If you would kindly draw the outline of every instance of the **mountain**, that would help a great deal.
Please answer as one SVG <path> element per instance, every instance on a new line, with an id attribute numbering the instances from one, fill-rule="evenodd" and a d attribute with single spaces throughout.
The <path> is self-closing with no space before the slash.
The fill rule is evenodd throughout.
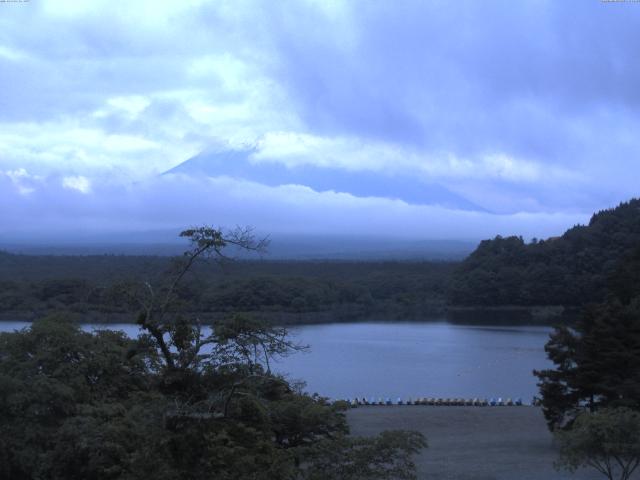
<path id="1" fill-rule="evenodd" d="M 572 227 L 560 237 L 555 237 L 526 244 L 521 237 L 499 237 L 481 242 L 479 246 L 455 271 L 449 289 L 450 302 L 455 305 L 484 305 L 488 306 L 507 305 L 556 305 L 579 306 L 593 302 L 601 302 L 607 294 L 612 278 L 619 277 L 626 261 L 634 255 L 640 247 L 640 199 L 633 199 L 614 208 L 601 211 L 593 215 L 588 225 Z"/>
<path id="2" fill-rule="evenodd" d="M 242 150 L 205 151 L 189 159 L 164 173 L 162 175 L 175 174 L 215 177 L 224 176 L 246 180 L 274 187 L 284 185 L 304 185 L 318 192 L 332 191 L 350 194 L 357 197 L 378 197 L 401 200 L 407 203 L 417 205 L 437 205 L 452 209 L 478 211 L 486 211 L 484 208 L 451 191 L 439 184 L 424 182 L 416 176 L 407 174 L 387 175 L 370 171 L 349 171 L 342 169 L 307 164 L 291 167 L 272 161 L 252 161 L 252 155 L 258 152 L 254 149 Z"/>

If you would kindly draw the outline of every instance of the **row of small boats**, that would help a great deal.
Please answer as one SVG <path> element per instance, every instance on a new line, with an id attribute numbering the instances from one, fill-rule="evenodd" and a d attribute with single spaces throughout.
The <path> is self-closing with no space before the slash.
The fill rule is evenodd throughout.
<path id="1" fill-rule="evenodd" d="M 398 398 L 394 401 L 390 398 L 377 398 L 372 397 L 368 398 L 363 397 L 359 398 L 345 399 L 353 408 L 362 405 L 422 405 L 445 406 L 522 406 L 523 402 L 521 398 L 504 398 L 500 397 L 494 398 L 475 398 L 471 399 L 457 398 L 443 398 L 427 397 L 409 398 L 405 400 Z"/>

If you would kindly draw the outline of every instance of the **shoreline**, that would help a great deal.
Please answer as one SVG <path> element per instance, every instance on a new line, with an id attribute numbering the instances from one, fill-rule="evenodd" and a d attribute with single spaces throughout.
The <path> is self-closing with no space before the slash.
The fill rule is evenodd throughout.
<path id="1" fill-rule="evenodd" d="M 573 323 L 578 312 L 574 308 L 558 306 L 534 306 L 528 307 L 516 306 L 466 307 L 450 306 L 416 315 L 417 314 L 400 315 L 396 312 L 381 312 L 353 315 L 346 315 L 342 312 L 330 311 L 308 312 L 275 312 L 253 311 L 223 312 L 187 312 L 194 317 L 199 317 L 203 324 L 213 324 L 233 314 L 249 315 L 261 319 L 273 325 L 290 326 L 354 323 L 413 323 L 444 322 L 463 325 L 539 326 L 553 326 L 559 323 Z M 82 323 L 113 324 L 136 324 L 134 313 L 107 313 L 92 311 L 81 312 L 61 309 L 54 311 L 8 311 L 0 312 L 0 322 L 11 321 L 32 322 L 47 315 L 57 313 L 68 314 L 78 319 L 82 319 Z"/>

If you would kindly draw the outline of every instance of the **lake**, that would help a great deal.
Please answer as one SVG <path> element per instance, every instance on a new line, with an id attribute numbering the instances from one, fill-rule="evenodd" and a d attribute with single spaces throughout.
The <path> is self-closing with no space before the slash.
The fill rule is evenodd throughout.
<path id="1" fill-rule="evenodd" d="M 521 397 L 528 403 L 538 392 L 532 370 L 551 366 L 545 355 L 544 346 L 551 331 L 550 327 L 462 325 L 439 322 L 375 323 L 342 323 L 300 326 L 289 328 L 295 341 L 310 346 L 310 350 L 279 360 L 272 368 L 286 374 L 291 379 L 304 379 L 307 383 L 307 390 L 333 398 L 372 397 L 486 397 Z M 84 329 L 107 328 L 122 330 L 135 337 L 139 327 L 129 324 L 102 325 L 83 325 Z M 9 331 L 29 326 L 27 322 L 0 322 L 0 331 Z"/>

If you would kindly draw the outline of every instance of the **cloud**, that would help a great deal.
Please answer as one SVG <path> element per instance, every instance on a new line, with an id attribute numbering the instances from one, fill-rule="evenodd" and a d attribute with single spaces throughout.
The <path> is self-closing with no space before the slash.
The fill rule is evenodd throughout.
<path id="1" fill-rule="evenodd" d="M 0 171 L 0 177 L 3 176 L 8 179 L 20 195 L 27 195 L 35 191 L 36 185 L 40 182 L 41 178 L 31 175 L 23 168 L 20 168 L 15 170 Z"/>
<path id="2" fill-rule="evenodd" d="M 231 227 L 238 224 L 250 224 L 266 234 L 334 234 L 385 237 L 439 239 L 460 238 L 476 240 L 498 234 L 517 234 L 539 237 L 557 235 L 576 223 L 588 220 L 588 216 L 577 214 L 547 213 L 519 213 L 504 215 L 450 209 L 438 206 L 414 206 L 401 201 L 382 198 L 361 198 L 346 194 L 329 191 L 318 193 L 304 186 L 292 185 L 273 187 L 227 177 L 195 178 L 183 175 L 161 176 L 142 182 L 116 185 L 80 177 L 51 177 L 39 180 L 26 196 L 22 190 L 23 185 L 14 178 L 30 178 L 27 171 L 16 175 L 0 174 L 0 204 L 11 206 L 0 210 L 0 224 L 4 226 L 0 236 L 1 241 L 24 241 L 37 239 L 41 242 L 62 237 L 71 239 L 84 236 L 183 228 L 192 225 L 210 224 Z"/>
<path id="3" fill-rule="evenodd" d="M 0 18 L 0 70 L 4 73 L 0 96 L 0 171 L 29 172 L 30 178 L 0 175 L 11 192 L 12 211 L 48 199 L 49 217 L 64 222 L 66 200 L 83 194 L 88 212 L 109 223 L 123 220 L 107 213 L 106 206 L 147 226 L 149 216 L 124 207 L 123 198 L 147 212 L 155 204 L 171 209 L 201 192 L 203 202 L 210 193 L 199 185 L 192 194 L 176 188 L 166 202 L 130 191 L 132 183 L 157 186 L 155 175 L 214 145 L 257 145 L 254 162 L 276 162 L 291 166 L 307 163 L 346 170 L 411 175 L 440 185 L 503 217 L 470 217 L 444 210 L 399 205 L 390 200 L 374 200 L 398 218 L 454 232 L 447 216 L 479 233 L 483 222 L 501 229 L 505 220 L 535 231 L 533 223 L 560 225 L 560 219 L 583 215 L 638 194 L 640 139 L 640 69 L 634 46 L 640 42 L 637 5 L 541 1 L 371 2 L 308 1 L 273 3 L 245 0 L 229 1 L 129 2 L 116 8 L 111 1 L 83 2 L 44 0 L 4 9 Z M 296 209 L 285 199 L 302 194 L 304 206 L 345 204 L 345 212 L 371 213 L 356 199 L 339 195 L 262 190 L 254 185 L 243 184 L 252 194 L 237 201 L 251 206 L 225 205 L 233 211 L 294 220 Z M 342 223 L 340 209 L 335 207 L 336 218 L 318 216 L 323 228 L 357 225 L 355 213 Z M 264 212 L 252 199 L 254 190 L 271 199 L 274 212 Z M 64 178 L 87 178 L 86 188 L 63 188 Z M 56 178 L 56 189 L 49 180 L 43 191 L 37 178 Z M 400 229 L 398 221 L 384 215 L 384 221 Z"/>
<path id="4" fill-rule="evenodd" d="M 0 44 L 0 58 L 4 60 L 13 61 L 21 61 L 26 59 L 28 57 L 24 53 L 17 49 L 13 48 L 9 48 Z"/>
<path id="5" fill-rule="evenodd" d="M 629 46 L 640 40 L 637 19 L 627 11 L 596 3 L 577 6 L 568 2 L 520 2 L 516 4 L 460 1 L 453 4 L 441 2 L 404 2 L 402 6 L 380 3 L 352 3 L 354 13 L 348 16 L 353 34 L 346 46 L 333 36 L 328 40 L 325 32 L 331 29 L 331 21 L 318 14 L 302 15 L 294 9 L 283 8 L 273 30 L 280 41 L 278 79 L 287 86 L 304 122 L 319 136 L 353 136 L 368 141 L 411 146 L 427 157 L 452 158 L 453 162 L 439 161 L 433 169 L 435 175 L 454 176 L 462 169 L 486 177 L 502 176 L 503 185 L 484 184 L 486 190 L 500 189 L 529 178 L 544 184 L 549 177 L 567 176 L 568 171 L 596 181 L 556 183 L 556 190 L 588 189 L 595 195 L 604 187 L 613 198 L 618 188 L 622 198 L 638 191 L 626 179 L 626 172 L 640 173 L 637 161 L 640 140 L 631 141 L 625 132 L 638 127 L 640 94 L 631 86 L 640 80 L 640 69 Z M 593 208 L 592 201 L 578 207 Z M 513 169 L 503 159 L 511 159 Z"/>
<path id="6" fill-rule="evenodd" d="M 81 176 L 72 176 L 68 177 L 64 177 L 62 180 L 62 186 L 67 189 L 76 190 L 82 193 L 87 194 L 91 191 L 91 183 L 87 177 Z"/>
<path id="7" fill-rule="evenodd" d="M 580 177 L 578 173 L 556 166 L 549 166 L 503 154 L 486 154 L 468 158 L 462 158 L 450 153 L 442 152 L 426 153 L 411 146 L 406 146 L 373 140 L 342 136 L 327 137 L 297 132 L 270 132 L 261 137 L 257 143 L 257 151 L 252 157 L 258 162 L 279 162 L 291 167 L 307 164 L 358 171 L 387 171 L 392 173 L 409 170 L 436 179 L 450 178 L 499 179 L 511 182 L 537 182 L 543 179 L 559 181 Z"/>

